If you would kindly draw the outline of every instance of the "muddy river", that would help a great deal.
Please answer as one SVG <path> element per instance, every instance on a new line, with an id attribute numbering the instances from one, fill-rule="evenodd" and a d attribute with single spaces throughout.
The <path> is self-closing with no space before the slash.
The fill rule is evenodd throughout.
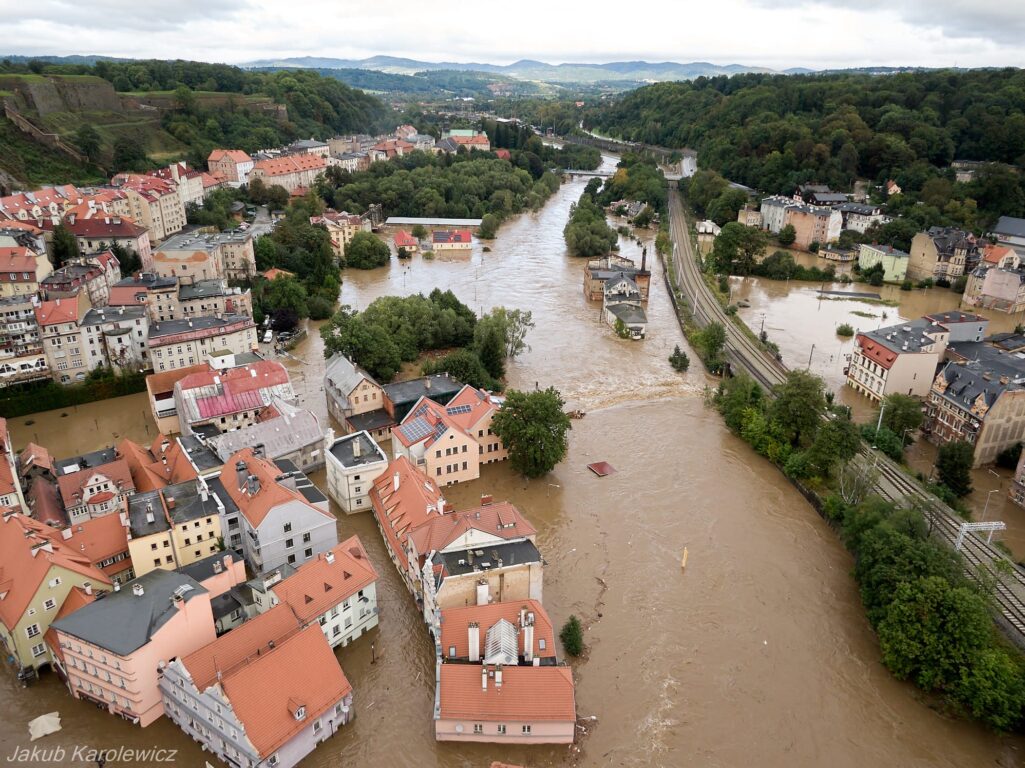
<path id="1" fill-rule="evenodd" d="M 532 348 L 509 366 L 510 385 L 519 388 L 554 385 L 588 416 L 574 423 L 568 459 L 548 477 L 527 484 L 504 465 L 485 466 L 481 480 L 448 491 L 456 507 L 473 504 L 484 491 L 515 502 L 538 529 L 538 544 L 546 558 L 545 605 L 557 624 L 573 612 L 584 618 L 588 655 L 574 662 L 579 715 L 595 718 L 573 748 L 437 744 L 432 737 L 433 652 L 415 608 L 388 559 L 370 515 L 339 519 L 340 534 L 359 533 L 380 570 L 381 626 L 359 643 L 337 653 L 355 689 L 357 719 L 302 763 L 307 766 L 484 768 L 496 759 L 537 768 L 544 766 L 857 766 L 1015 766 L 1025 759 L 1025 740 L 1002 737 L 935 711 L 935 703 L 885 673 L 850 575 L 852 563 L 834 535 L 782 475 L 729 434 L 702 398 L 711 380 L 698 370 L 676 375 L 665 361 L 674 344 L 683 343 L 655 264 L 646 341 L 621 341 L 598 322 L 599 308 L 582 295 L 582 262 L 567 256 L 560 233 L 585 181 L 566 183 L 542 210 L 505 224 L 487 254 L 479 246 L 460 260 L 413 261 L 345 277 L 342 302 L 363 308 L 377 296 L 449 288 L 478 311 L 499 305 L 532 310 L 537 327 L 527 338 Z M 66 730 L 40 743 L 179 747 L 178 765 L 203 767 L 204 754 L 165 720 L 142 731 L 70 698 L 51 675 L 27 691 L 0 674 L 0 753 L 27 743 L 25 721 L 41 713 L 60 710 Z M 60 455 L 110 442 L 112 432 L 145 438 L 148 414 L 142 397 L 78 408 L 71 415 L 43 414 L 11 424 L 17 446 L 37 437 Z M 305 402 L 324 415 L 319 338 L 314 334 L 289 361 Z M 601 459 L 610 461 L 619 472 L 602 480 L 592 476 L 584 464 Z M 686 573 L 679 568 L 684 546 L 690 554 Z M 639 258 L 638 245 L 623 246 L 625 254 Z"/>

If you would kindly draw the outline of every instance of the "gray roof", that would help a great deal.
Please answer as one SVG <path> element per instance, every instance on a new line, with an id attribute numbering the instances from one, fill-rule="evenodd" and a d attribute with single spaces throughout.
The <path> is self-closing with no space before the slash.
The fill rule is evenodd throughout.
<path id="1" fill-rule="evenodd" d="M 172 251 L 212 251 L 227 243 L 242 243 L 253 238 L 253 233 L 249 230 L 231 230 L 220 233 L 204 233 L 196 231 L 184 232 L 174 235 L 152 250 L 161 252 Z"/>
<path id="2" fill-rule="evenodd" d="M 347 396 L 364 378 L 376 384 L 378 383 L 365 371 L 338 352 L 328 359 L 325 368 L 325 383 L 334 387 Z"/>
<path id="3" fill-rule="evenodd" d="M 176 614 L 175 599 L 176 592 L 181 594 L 185 602 L 208 592 L 194 578 L 176 572 L 156 569 L 103 597 L 54 622 L 52 626 L 66 633 L 123 657 L 141 648 Z M 141 586 L 143 594 L 136 594 L 135 586 Z"/>
<path id="4" fill-rule="evenodd" d="M 395 425 L 395 421 L 385 408 L 380 408 L 359 414 L 355 414 L 346 417 L 346 421 L 355 431 L 374 431 Z"/>
<path id="5" fill-rule="evenodd" d="M 148 336 L 150 340 L 161 337 L 193 331 L 215 329 L 240 321 L 248 321 L 249 325 L 254 325 L 252 319 L 245 315 L 224 314 L 220 317 L 210 315 L 156 322 L 150 325 Z"/>
<path id="6" fill-rule="evenodd" d="M 948 257 L 953 255 L 955 249 L 962 248 L 968 251 L 977 250 L 976 238 L 972 234 L 955 227 L 942 227 L 934 226 L 927 230 L 928 236 L 932 239 L 939 254 Z"/>
<path id="7" fill-rule="evenodd" d="M 110 447 L 64 459 L 55 460 L 55 470 L 58 477 L 88 468 L 95 468 L 113 462 L 118 458 L 116 448 Z"/>
<path id="8" fill-rule="evenodd" d="M 923 317 L 908 323 L 900 324 L 863 332 L 865 336 L 886 348 L 897 353 L 906 352 L 919 352 L 923 348 L 936 342 L 924 334 L 944 332 L 946 329 L 927 318 Z"/>
<path id="9" fill-rule="evenodd" d="M 811 196 L 817 204 L 824 205 L 831 205 L 844 203 L 848 200 L 848 196 L 842 193 L 822 192 L 814 192 Z"/>
<path id="10" fill-rule="evenodd" d="M 386 394 L 393 404 L 411 404 L 425 396 L 436 400 L 439 396 L 454 395 L 460 391 L 464 385 L 448 374 L 436 374 L 416 379 L 388 384 L 383 387 Z"/>
<path id="11" fill-rule="evenodd" d="M 221 279 L 210 279 L 206 280 L 200 280 L 190 284 L 184 284 L 179 287 L 179 298 L 182 300 L 188 300 L 218 296 L 222 296 L 231 292 L 227 285 L 226 281 Z"/>
<path id="12" fill-rule="evenodd" d="M 280 416 L 239 429 L 219 434 L 208 439 L 207 443 L 224 462 L 243 448 L 259 445 L 264 445 L 264 455 L 272 459 L 286 455 L 309 445 L 320 442 L 323 438 L 319 422 L 315 414 L 311 411 L 293 406 L 280 398 L 274 396 L 269 404 L 277 409 Z"/>
<path id="13" fill-rule="evenodd" d="M 128 498 L 128 513 L 130 529 L 133 537 L 141 537 L 168 530 L 171 524 L 179 524 L 205 517 L 213 517 L 219 515 L 219 508 L 213 494 L 207 493 L 205 500 L 198 480 L 194 479 L 180 483 L 169 485 L 163 488 L 134 494 Z M 170 524 L 166 518 L 163 510 L 166 504 Z M 153 516 L 152 522 L 146 519 L 148 514 Z"/>
<path id="14" fill-rule="evenodd" d="M 88 265 L 84 264 L 69 264 L 55 270 L 41 281 L 40 285 L 48 285 L 61 282 L 78 277 L 84 277 L 91 274 L 95 277 L 101 277 L 104 273 L 100 266 L 92 264 Z"/>
<path id="15" fill-rule="evenodd" d="M 218 573 L 224 572 L 224 559 L 228 558 L 231 563 L 240 562 L 244 559 L 240 553 L 227 549 L 194 562 L 189 565 L 180 567 L 179 572 L 188 576 L 200 583 Z"/>
<path id="16" fill-rule="evenodd" d="M 879 214 L 880 210 L 878 206 L 849 202 L 844 202 L 832 207 L 842 212 L 859 214 L 864 215 L 874 215 Z"/>
<path id="17" fill-rule="evenodd" d="M 235 611 L 242 610 L 244 606 L 238 597 L 234 594 L 235 590 L 233 589 L 211 599 L 211 608 L 214 619 L 219 620 L 229 615 Z"/>
<path id="18" fill-rule="evenodd" d="M 239 509 L 229 494 L 228 495 L 219 476 L 206 480 L 212 494 L 216 495 L 224 507 L 226 516 L 238 513 Z"/>
<path id="19" fill-rule="evenodd" d="M 963 359 L 963 362 L 949 362 L 943 369 L 941 374 L 949 384 L 941 397 L 963 409 L 969 408 L 981 395 L 990 407 L 1007 390 L 1022 390 L 1025 380 L 1025 354 L 1018 352 L 1006 352 L 984 342 L 970 342 L 951 345 L 950 352 Z"/>
<path id="20" fill-rule="evenodd" d="M 221 467 L 224 463 L 210 447 L 197 437 L 193 435 L 184 435 L 177 438 L 181 446 L 188 456 L 196 469 L 201 474 L 209 470 Z"/>
<path id="21" fill-rule="evenodd" d="M 610 305 L 606 308 L 627 326 L 644 325 L 648 322 L 643 308 L 635 305 L 622 303 Z"/>
<path id="22" fill-rule="evenodd" d="M 280 459 L 272 461 L 283 473 L 291 474 L 296 484 L 296 489 L 310 504 L 326 503 L 327 499 L 321 491 L 316 487 L 305 473 L 300 470 L 294 463 L 287 459 Z"/>
<path id="23" fill-rule="evenodd" d="M 484 556 L 476 555 L 470 559 L 467 554 L 467 550 L 457 550 L 434 554 L 433 563 L 443 562 L 448 574 L 453 576 L 471 573 L 476 569 L 484 571 L 498 567 L 498 559 L 502 561 L 503 567 L 526 563 L 541 562 L 541 555 L 534 543 L 527 539 L 498 545 L 488 546 L 484 551 Z"/>
<path id="24" fill-rule="evenodd" d="M 1007 216 L 1001 216 L 993 229 L 995 234 L 1013 237 L 1025 237 L 1025 219 Z"/>
<path id="25" fill-rule="evenodd" d="M 82 326 L 101 325 L 109 323 L 122 322 L 145 318 L 147 315 L 145 306 L 129 305 L 109 308 L 90 309 L 84 316 L 80 324 Z"/>
<path id="26" fill-rule="evenodd" d="M 379 462 L 387 462 L 387 457 L 374 440 L 363 431 L 339 438 L 331 445 L 329 449 L 332 455 L 345 467 L 354 467 Z M 354 455 L 354 447 L 357 443 L 361 449 L 358 457 Z"/>
<path id="27" fill-rule="evenodd" d="M 138 275 L 138 280 L 135 276 L 124 278 L 113 285 L 116 287 L 135 287 L 151 290 L 161 288 L 167 288 L 176 286 L 178 282 L 177 277 L 163 277 L 151 272 L 143 272 Z"/>

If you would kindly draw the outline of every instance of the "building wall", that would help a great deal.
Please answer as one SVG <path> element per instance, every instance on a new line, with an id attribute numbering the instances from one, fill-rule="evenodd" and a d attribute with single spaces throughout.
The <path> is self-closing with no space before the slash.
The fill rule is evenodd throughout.
<path id="1" fill-rule="evenodd" d="M 177 569 L 178 565 L 170 531 L 164 531 L 141 537 L 129 538 L 128 543 L 133 568 L 137 577 L 144 575 L 157 568 L 162 568 L 169 571 Z"/>
<path id="2" fill-rule="evenodd" d="M 242 537 L 246 553 L 246 558 L 255 573 L 262 573 L 287 563 L 297 566 L 338 545 L 338 538 L 335 519 L 331 516 L 326 516 L 304 503 L 294 500 L 270 510 L 258 528 L 258 542 L 249 533 L 251 527 L 243 514 L 241 523 L 246 531 Z M 284 527 L 286 523 L 291 523 L 291 530 L 285 532 Z M 310 535 L 309 542 L 303 540 L 306 533 Z"/>
<path id="3" fill-rule="evenodd" d="M 985 415 L 975 443 L 975 466 L 992 463 L 1001 451 L 1025 440 L 1025 390 L 1008 390 L 1001 395 Z"/>
<path id="4" fill-rule="evenodd" d="M 425 592 L 424 609 L 428 621 L 437 610 L 477 605 L 477 585 L 482 579 L 487 581 L 492 602 L 501 602 L 531 599 L 542 601 L 543 566 L 539 563 L 525 563 L 518 565 L 506 566 L 445 578 L 432 601 L 429 595 L 429 590 Z"/>
<path id="5" fill-rule="evenodd" d="M 387 468 L 387 461 L 383 460 L 350 468 L 343 467 L 330 451 L 325 451 L 327 466 L 327 477 L 328 493 L 347 515 L 372 510 L 369 493 L 374 481 L 384 473 Z"/>
<path id="6" fill-rule="evenodd" d="M 483 719 L 473 720 L 461 720 L 441 718 L 435 721 L 435 737 L 439 741 L 483 742 L 507 744 L 511 745 L 553 743 L 573 744 L 575 732 L 575 721 L 504 721 L 500 723 Z M 474 724 L 480 724 L 483 732 L 479 734 L 474 733 Z M 524 734 L 522 730 L 525 725 L 530 725 L 530 734 Z M 498 730 L 500 724 L 505 726 L 506 734 L 500 734 Z"/>
<path id="7" fill-rule="evenodd" d="M 898 355 L 891 367 L 885 383 L 884 396 L 896 393 L 921 397 L 928 397 L 936 372 L 936 368 L 939 362 L 939 355 L 934 352 L 923 352 L 919 353 L 903 353 Z"/>
<path id="8" fill-rule="evenodd" d="M 147 726 L 163 714 L 163 701 L 158 683 L 160 666 L 175 658 L 183 657 L 214 641 L 216 637 L 209 593 L 200 593 L 177 603 L 177 613 L 155 632 L 148 643 L 128 656 L 119 656 L 60 631 L 56 634 L 63 649 L 69 687 L 76 698 L 82 698 L 85 692 L 91 692 L 90 699 L 101 698 L 107 703 L 109 712 L 127 717 L 138 717 L 140 726 Z"/>
<path id="9" fill-rule="evenodd" d="M 433 481 L 441 486 L 478 479 L 480 472 L 480 452 L 477 442 L 462 432 L 451 429 L 424 451 L 426 475 Z M 401 441 L 393 440 L 394 445 L 400 445 Z"/>
<path id="10" fill-rule="evenodd" d="M 24 613 L 11 631 L 0 622 L 0 638 L 7 654 L 14 657 L 20 666 L 38 668 L 50 663 L 43 639 L 53 620 L 72 588 L 89 586 L 105 589 L 108 585 L 61 567 L 51 566 L 45 578 L 41 581 L 37 592 L 29 602 Z"/>
<path id="11" fill-rule="evenodd" d="M 176 557 L 180 566 L 189 565 L 219 551 L 218 540 L 222 534 L 219 514 L 214 514 L 208 517 L 202 518 L 175 525 L 172 530 L 172 545 L 175 549 Z"/>
<path id="12" fill-rule="evenodd" d="M 227 350 L 235 355 L 251 351 L 257 346 L 255 331 L 252 326 L 230 333 L 207 337 L 200 339 L 164 344 L 151 341 L 149 345 L 151 362 L 155 372 L 184 368 L 201 362 L 207 358 L 212 351 Z"/>
<path id="13" fill-rule="evenodd" d="M 194 251 L 165 251 L 157 250 L 152 256 L 152 271 L 162 277 L 177 277 L 180 283 L 189 284 L 202 280 L 224 277 L 222 265 L 217 257 L 216 250 L 209 251 L 198 249 Z"/>
<path id="14" fill-rule="evenodd" d="M 884 281 L 889 282 L 901 282 L 905 279 L 909 258 L 905 256 L 899 256 L 886 252 L 867 244 L 861 244 L 859 255 L 859 266 L 862 271 L 869 269 L 878 263 L 882 263 L 884 268 Z"/>
<path id="15" fill-rule="evenodd" d="M 382 388 L 374 383 L 364 378 L 348 396 L 348 406 L 351 410 L 348 415 L 357 415 L 379 409 L 384 405 L 384 393 Z"/>

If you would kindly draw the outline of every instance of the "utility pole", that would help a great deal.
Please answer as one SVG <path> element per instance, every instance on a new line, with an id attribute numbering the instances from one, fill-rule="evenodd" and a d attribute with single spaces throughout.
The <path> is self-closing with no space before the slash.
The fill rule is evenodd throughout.
<path id="1" fill-rule="evenodd" d="M 886 405 L 884 402 L 881 402 L 879 417 L 877 423 L 876 433 L 881 429 L 881 424 Z"/>
<path id="2" fill-rule="evenodd" d="M 813 343 L 810 350 L 808 364 L 806 370 L 810 370 L 810 367 L 815 347 L 815 344 Z"/>

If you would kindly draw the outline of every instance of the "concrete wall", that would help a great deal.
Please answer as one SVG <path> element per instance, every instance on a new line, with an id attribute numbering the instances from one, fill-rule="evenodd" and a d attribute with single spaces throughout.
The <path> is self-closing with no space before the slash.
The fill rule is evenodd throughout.
<path id="1" fill-rule="evenodd" d="M 435 737 L 439 741 L 484 742 L 514 745 L 552 743 L 573 743 L 575 731 L 575 721 L 556 722 L 552 721 L 512 721 L 500 723 L 506 727 L 506 734 L 498 734 L 499 723 L 468 720 L 438 719 L 435 723 Z M 482 723 L 484 732 L 478 735 L 473 733 L 475 723 Z M 524 735 L 521 728 L 525 725 L 531 725 L 531 735 Z M 461 732 L 457 731 L 457 726 L 461 726 Z"/>
<path id="2" fill-rule="evenodd" d="M 338 538 L 335 517 L 324 514 L 298 499 L 272 509 L 259 526 L 259 546 L 255 548 L 248 533 L 242 536 L 247 558 L 255 573 L 262 573 L 287 563 L 290 555 L 294 556 L 293 565 L 298 566 L 321 553 L 329 550 L 338 544 Z M 286 533 L 283 526 L 291 522 L 291 530 Z M 307 531 L 310 535 L 310 542 L 302 541 Z M 243 526 L 248 528 L 248 523 L 243 516 Z M 307 558 L 305 550 L 313 550 Z M 292 546 L 287 546 L 290 539 Z"/>

